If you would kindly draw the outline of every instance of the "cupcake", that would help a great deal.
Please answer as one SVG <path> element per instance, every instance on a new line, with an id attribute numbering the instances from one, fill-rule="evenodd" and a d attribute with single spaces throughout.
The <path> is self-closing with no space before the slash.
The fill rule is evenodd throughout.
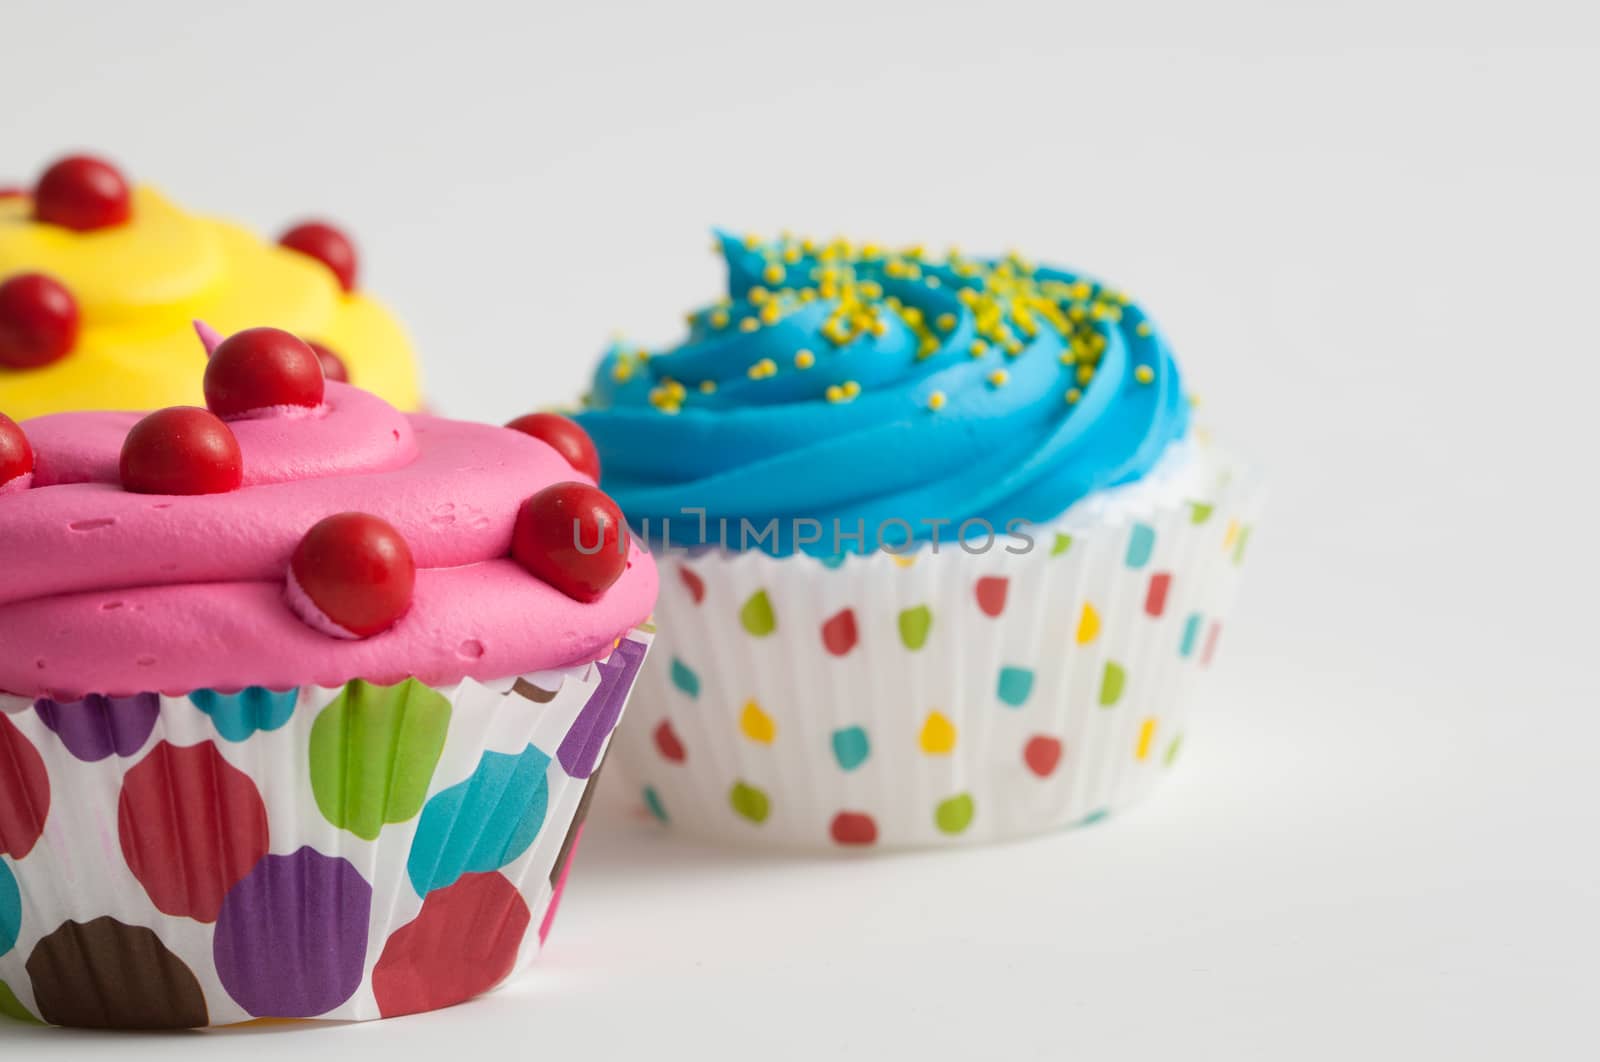
<path id="1" fill-rule="evenodd" d="M 534 959 L 550 929 L 592 786 L 650 641 L 656 567 L 629 535 L 613 503 L 562 454 L 593 452 L 572 424 L 549 417 L 515 430 L 401 413 L 372 393 L 324 379 L 314 350 L 287 332 L 258 327 L 214 344 L 201 389 L 209 405 L 138 414 L 82 411 L 0 423 L 0 841 L 0 1013 L 62 1025 L 128 1028 L 192 1027 L 269 1018 L 372 1019 L 443 1007 L 488 990 Z"/>
<path id="2" fill-rule="evenodd" d="M 266 320 L 307 339 L 322 358 L 328 378 L 364 387 L 403 411 L 418 409 L 419 393 L 413 353 L 401 328 L 389 312 L 359 289 L 358 257 L 349 238 L 332 225 L 313 221 L 291 226 L 274 245 L 229 222 L 189 214 L 149 186 L 131 185 L 116 167 L 95 157 L 71 156 L 48 167 L 29 190 L 0 190 L 0 410 L 19 420 L 56 412 L 155 408 L 203 401 L 189 321 L 200 317 L 228 333 Z"/>
<path id="3" fill-rule="evenodd" d="M 753 844 L 871 849 L 1000 840 L 1098 820 L 1140 798 L 1180 757 L 1192 687 L 1214 656 L 1261 497 L 1255 478 L 1193 428 L 1191 403 L 1167 342 L 1138 304 L 1094 279 L 1010 257 L 986 259 L 783 238 L 770 242 L 721 236 L 730 287 L 726 297 L 690 315 L 688 338 L 665 351 L 617 345 L 602 358 L 579 419 L 599 447 L 606 487 L 663 564 L 659 638 L 619 753 L 653 815 L 692 834 Z"/>

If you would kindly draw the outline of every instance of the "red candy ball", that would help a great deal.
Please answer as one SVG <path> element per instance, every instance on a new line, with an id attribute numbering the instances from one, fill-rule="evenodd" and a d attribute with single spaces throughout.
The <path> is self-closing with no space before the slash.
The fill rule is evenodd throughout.
<path id="1" fill-rule="evenodd" d="M 358 259 L 353 243 L 341 230 L 322 222 L 307 222 L 292 227 L 280 237 L 279 244 L 320 261 L 334 273 L 344 291 L 352 291 L 356 284 Z"/>
<path id="2" fill-rule="evenodd" d="M 629 533 L 615 502 L 595 487 L 573 481 L 550 485 L 527 500 L 519 510 L 513 533 L 512 556 L 526 571 L 580 602 L 595 602 L 621 576 L 627 565 Z"/>
<path id="3" fill-rule="evenodd" d="M 80 319 L 77 303 L 72 295 L 60 282 L 45 274 L 25 273 L 13 276 L 0 285 L 0 366 L 21 369 L 36 368 L 55 362 L 70 352 L 78 335 Z"/>
<path id="4" fill-rule="evenodd" d="M 307 344 L 317 356 L 321 364 L 325 379 L 342 383 L 348 383 L 350 378 L 347 367 L 342 358 L 326 345 L 308 339 Z"/>
<path id="5" fill-rule="evenodd" d="M 291 556 L 290 570 L 300 590 L 323 616 L 353 635 L 364 638 L 388 629 L 402 617 L 411 604 L 415 580 L 415 565 L 407 542 L 393 526 L 374 516 L 356 511 L 327 517 L 309 530 Z"/>
<path id="6" fill-rule="evenodd" d="M 35 463 L 33 449 L 19 425 L 4 414 L 0 412 L 0 488 L 33 471 Z"/>
<path id="7" fill-rule="evenodd" d="M 51 165 L 39 179 L 33 193 L 34 220 L 84 232 L 120 225 L 131 217 L 131 194 L 123 175 L 111 164 L 92 156 L 80 155 L 62 159 Z"/>
<path id="8" fill-rule="evenodd" d="M 507 427 L 541 440 L 556 450 L 572 468 L 597 482 L 600 478 L 600 461 L 594 443 L 582 428 L 569 418 L 553 413 L 532 413 L 508 422 Z"/>
<path id="9" fill-rule="evenodd" d="M 232 419 L 272 408 L 288 406 L 314 408 L 322 404 L 325 389 L 323 371 L 318 356 L 310 346 L 291 333 L 274 328 L 260 327 L 238 332 L 218 345 L 207 362 L 203 385 L 207 408 L 223 418 Z"/>
<path id="10" fill-rule="evenodd" d="M 132 427 L 125 439 L 120 456 L 120 476 L 123 488 L 134 493 L 165 495 L 196 495 L 225 493 L 238 489 L 242 483 L 242 457 L 236 438 L 224 422 L 207 410 L 179 405 L 149 414 Z"/>

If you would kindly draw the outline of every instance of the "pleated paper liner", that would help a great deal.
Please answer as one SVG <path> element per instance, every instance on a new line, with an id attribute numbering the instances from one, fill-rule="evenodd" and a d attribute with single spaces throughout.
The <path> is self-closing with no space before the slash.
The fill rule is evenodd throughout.
<path id="1" fill-rule="evenodd" d="M 356 681 L 339 688 L 103 698 L 64 703 L 5 698 L 0 719 L 0 1014 L 64 1025 L 117 1028 L 180 1028 L 286 1018 L 365 1020 L 445 1007 L 489 990 L 533 961 L 550 929 L 596 773 L 653 636 L 649 627 L 627 633 L 606 661 L 574 669 L 434 689 L 413 679 L 387 688 Z"/>
<path id="2" fill-rule="evenodd" d="M 1033 527 L 1034 549 L 1018 555 L 997 546 L 977 556 L 949 543 L 900 557 L 881 552 L 834 561 L 717 550 L 663 557 L 657 646 L 641 678 L 633 716 L 618 737 L 618 758 L 653 815 L 674 827 L 706 838 L 758 845 L 865 850 L 993 841 L 1094 821 L 1127 806 L 1147 792 L 1180 756 L 1191 689 L 1214 657 L 1263 495 L 1259 482 L 1234 465 L 1217 463 L 1209 490 L 1182 504 L 1154 505 L 1115 518 L 1079 512 L 1053 524 Z"/>

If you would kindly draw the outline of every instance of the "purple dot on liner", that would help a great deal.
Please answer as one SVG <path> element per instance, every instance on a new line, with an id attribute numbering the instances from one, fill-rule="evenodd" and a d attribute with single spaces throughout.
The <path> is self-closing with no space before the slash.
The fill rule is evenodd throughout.
<path id="1" fill-rule="evenodd" d="M 160 699 L 155 693 L 142 693 L 131 697 L 107 697 L 93 694 L 79 701 L 62 702 L 46 699 L 36 700 L 34 707 L 42 722 L 59 737 L 63 744 L 74 757 L 85 762 L 97 762 L 110 756 L 129 757 L 138 752 L 150 737 L 160 713 Z"/>
<path id="2" fill-rule="evenodd" d="M 617 724 L 628 694 L 645 655 L 645 647 L 625 638 L 605 662 L 598 664 L 601 677 L 598 685 L 557 750 L 557 759 L 570 777 L 585 779 L 592 774 L 605 741 Z"/>
<path id="3" fill-rule="evenodd" d="M 268 855 L 226 895 L 216 925 L 213 950 L 217 974 L 232 999 L 255 1018 L 308 1018 L 323 1015 L 347 1001 L 360 985 L 366 958 L 372 887 L 349 862 L 304 847 L 289 856 Z"/>

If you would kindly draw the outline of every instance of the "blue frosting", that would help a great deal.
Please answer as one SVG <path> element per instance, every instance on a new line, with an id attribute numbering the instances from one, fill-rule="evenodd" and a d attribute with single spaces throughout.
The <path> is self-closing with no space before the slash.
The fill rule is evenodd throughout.
<path id="1" fill-rule="evenodd" d="M 1010 521 L 1047 521 L 1093 491 L 1137 480 L 1189 429 L 1189 406 L 1168 345 L 1139 306 L 1095 280 L 1016 259 L 972 259 L 792 240 L 743 240 L 723 234 L 718 243 L 728 266 L 729 296 L 689 316 L 689 334 L 679 345 L 653 352 L 616 344 L 603 357 L 578 420 L 594 439 L 602 459 L 603 485 L 639 530 L 659 544 L 663 521 L 670 520 L 674 546 L 719 541 L 719 520 L 729 521 L 721 540 L 732 549 L 753 544 L 737 533 L 740 520 L 761 532 L 776 518 L 777 533 L 752 543 L 772 553 L 836 554 L 835 521 L 850 535 L 865 526 L 864 545 L 846 537 L 844 549 L 874 549 L 875 529 L 888 541 L 953 539 L 962 523 L 980 519 L 1002 533 Z M 802 518 L 819 521 L 820 541 L 805 542 L 814 532 L 795 529 Z"/>

